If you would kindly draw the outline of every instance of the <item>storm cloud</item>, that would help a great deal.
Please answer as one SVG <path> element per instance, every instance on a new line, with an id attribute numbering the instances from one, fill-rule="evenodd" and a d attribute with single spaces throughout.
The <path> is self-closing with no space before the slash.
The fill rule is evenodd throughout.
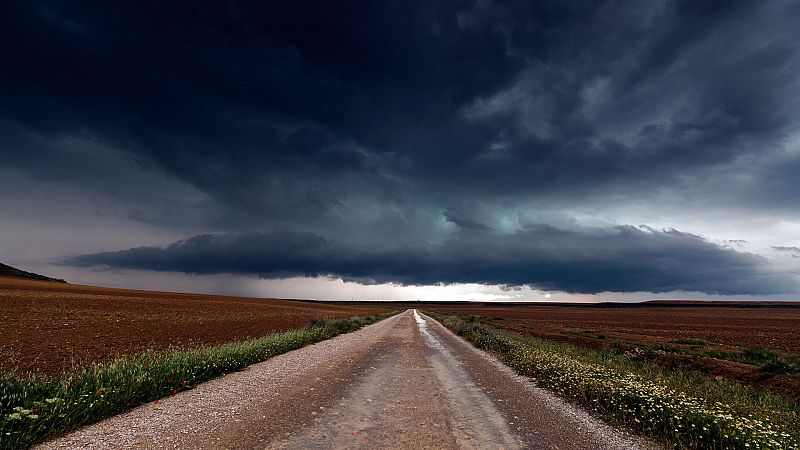
<path id="1" fill-rule="evenodd" d="M 617 2 L 476 0 L 436 2 L 130 2 L 7 2 L 0 9 L 0 168 L 34 181 L 38 188 L 14 193 L 30 205 L 43 204 L 46 188 L 77 199 L 99 198 L 91 213 L 125 229 L 147 229 L 153 238 L 133 248 L 128 237 L 95 244 L 88 233 L 71 255 L 53 254 L 51 259 L 75 265 L 201 273 L 232 273 L 271 278 L 291 275 L 340 277 L 365 282 L 420 284 L 476 282 L 578 292 L 683 290 L 730 294 L 796 292 L 796 271 L 772 267 L 769 246 L 798 246 L 792 229 L 762 249 L 751 243 L 762 224 L 728 228 L 729 217 L 774 217 L 785 223 L 800 223 L 800 126 L 796 112 L 800 106 L 800 5 L 794 2 L 682 1 L 631 3 Z M 55 222 L 70 214 L 42 207 L 34 217 Z M 64 230 L 62 240 L 67 242 L 81 230 Z M 748 242 L 729 249 L 718 242 Z M 642 222 L 666 231 L 638 227 Z"/>
<path id="2" fill-rule="evenodd" d="M 510 235 L 498 235 L 484 232 L 459 234 L 439 244 L 413 248 L 354 249 L 311 233 L 285 232 L 203 235 L 180 241 L 165 247 L 140 247 L 127 250 L 78 256 L 66 262 L 77 265 L 187 272 L 197 274 L 233 273 L 269 278 L 300 276 L 313 277 L 334 277 L 365 283 L 393 282 L 420 285 L 443 283 L 475 283 L 534 286 L 540 289 L 577 293 L 596 293 L 610 291 L 640 291 L 663 292 L 682 290 L 695 290 L 719 294 L 739 294 L 743 292 L 766 294 L 793 292 L 798 287 L 773 273 L 765 259 L 755 255 L 738 252 L 713 244 L 697 236 L 674 230 L 656 230 L 626 226 L 609 229 L 564 230 L 545 225 L 537 225 Z"/>

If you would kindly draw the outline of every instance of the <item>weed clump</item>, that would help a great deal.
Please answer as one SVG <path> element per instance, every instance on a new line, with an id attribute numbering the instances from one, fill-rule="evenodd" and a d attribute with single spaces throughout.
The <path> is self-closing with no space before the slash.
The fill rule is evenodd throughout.
<path id="1" fill-rule="evenodd" d="M 798 367 L 794 364 L 786 360 L 783 356 L 771 350 L 758 347 L 750 347 L 740 352 L 736 352 L 715 350 L 710 350 L 703 353 L 707 356 L 714 358 L 741 362 L 762 367 L 761 371 L 774 374 L 798 374 Z"/>

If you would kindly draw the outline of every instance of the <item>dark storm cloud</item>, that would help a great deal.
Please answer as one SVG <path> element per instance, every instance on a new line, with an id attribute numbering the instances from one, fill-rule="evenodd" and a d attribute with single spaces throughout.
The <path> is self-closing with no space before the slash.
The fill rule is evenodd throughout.
<path id="1" fill-rule="evenodd" d="M 652 291 L 694 290 L 723 294 L 773 294 L 793 291 L 798 287 L 773 273 L 764 258 L 715 245 L 698 236 L 674 230 L 657 230 L 624 226 L 607 229 L 565 230 L 546 225 L 536 225 L 510 235 L 500 235 L 484 231 L 459 234 L 440 244 L 406 248 L 356 249 L 311 233 L 283 232 L 207 235 L 198 236 L 163 247 L 140 247 L 127 250 L 79 256 L 66 262 L 71 265 L 173 271 L 197 274 L 234 273 L 270 278 L 297 276 L 329 276 L 368 283 L 397 282 L 419 285 L 469 282 L 510 285 L 531 285 L 539 288 L 574 293 L 595 293 L 607 291 Z"/>
<path id="2" fill-rule="evenodd" d="M 42 134 L 82 132 L 131 151 L 142 164 L 154 164 L 230 205 L 262 212 L 297 204 L 322 210 L 351 194 L 353 177 L 391 197 L 398 197 L 397 177 L 418 188 L 466 189 L 473 192 L 518 195 L 549 191 L 564 196 L 639 188 L 730 162 L 756 147 L 768 153 L 787 132 L 794 113 L 784 99 L 796 97 L 797 36 L 788 25 L 799 17 L 797 5 L 725 2 L 672 2 L 621 7 L 615 3 L 493 1 L 376 5 L 371 2 L 269 4 L 246 2 L 217 4 L 101 3 L 90 9 L 54 2 L 21 2 L 8 6 L 4 24 L 3 117 Z M 12 157 L 7 163 L 47 170 L 28 159 L 12 158 L 22 144 L 4 146 Z"/>
<path id="3" fill-rule="evenodd" d="M 512 222 L 498 227 L 499 217 L 520 216 L 530 204 L 549 205 L 567 217 L 572 206 L 624 205 L 657 195 L 688 208 L 698 200 L 744 208 L 795 210 L 799 153 L 787 144 L 800 128 L 795 117 L 800 98 L 797 24 L 800 5 L 792 2 L 669 1 L 665 2 L 476 1 L 432 2 L 109 2 L 83 3 L 11 1 L 0 7 L 0 165 L 35 177 L 87 188 L 131 202 L 127 218 L 168 228 L 238 233 L 209 235 L 203 247 L 250 237 L 266 247 L 271 230 L 286 229 L 327 237 L 324 242 L 386 271 L 367 274 L 374 279 L 421 282 L 422 276 L 401 269 L 403 258 L 430 265 L 424 249 L 445 239 L 449 254 L 460 255 L 454 241 L 483 252 L 527 246 L 528 233 Z M 479 280 L 508 284 L 534 282 L 504 269 L 491 276 L 492 258 L 451 274 L 432 267 L 426 282 Z M 626 288 L 619 275 L 611 283 L 619 290 L 663 290 L 667 286 L 721 291 L 685 274 L 678 281 L 643 275 Z M 740 272 L 761 267 L 752 257 L 703 246 Z M 326 272 L 298 255 L 297 267 L 288 256 L 268 272 Z M 134 250 L 154 255 L 194 249 L 194 238 L 163 250 Z M 627 267 L 625 254 L 609 251 L 608 269 Z M 189 202 L 169 182 L 186 184 L 200 194 Z M 607 269 L 585 265 L 580 276 L 594 281 Z M 561 280 L 552 283 L 578 292 L 603 285 L 599 280 L 577 289 Z M 560 269 L 577 278 L 579 256 Z M 337 266 L 333 272 L 360 278 L 359 269 Z M 139 178 L 142 172 L 159 174 L 165 180 Z M 629 241 L 646 245 L 659 234 Z M 376 254 L 362 251 L 368 243 L 382 249 Z M 537 273 L 552 271 L 533 258 Z M 121 177 L 122 167 L 134 168 L 131 176 Z M 685 241 L 664 239 L 664 247 Z M 222 258 L 237 272 L 236 260 Z M 747 182 L 730 183 L 733 175 Z"/>
<path id="4" fill-rule="evenodd" d="M 489 230 L 492 228 L 487 225 L 458 212 L 451 209 L 444 212 L 443 214 L 446 220 L 456 225 L 462 229 Z"/>

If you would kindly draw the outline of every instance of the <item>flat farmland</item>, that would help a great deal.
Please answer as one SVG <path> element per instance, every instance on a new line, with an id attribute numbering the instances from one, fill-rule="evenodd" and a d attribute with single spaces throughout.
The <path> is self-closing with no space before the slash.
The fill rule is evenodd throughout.
<path id="1" fill-rule="evenodd" d="M 304 326 L 312 320 L 363 316 L 389 311 L 391 307 L 325 304 L 306 301 L 281 300 L 115 289 L 0 277 L 0 370 L 55 374 L 87 363 L 107 361 L 119 355 L 132 354 L 145 350 L 218 344 L 255 337 Z"/>
<path id="2" fill-rule="evenodd" d="M 742 304 L 726 306 L 717 306 L 699 303 L 677 303 L 652 303 L 646 306 L 532 305 L 499 306 L 488 304 L 464 305 L 431 305 L 424 308 L 450 314 L 475 314 L 491 319 L 496 326 L 545 337 L 560 336 L 567 340 L 571 336 L 600 340 L 657 344 L 673 344 L 677 341 L 703 341 L 724 346 L 745 347 L 760 347 L 794 353 L 800 353 L 800 305 L 795 303 L 785 304 Z"/>
<path id="3" fill-rule="evenodd" d="M 558 341 L 593 350 L 611 350 L 667 368 L 681 368 L 702 373 L 718 380 L 734 381 L 779 393 L 800 401 L 800 306 L 796 303 L 730 303 L 723 306 L 702 302 L 650 302 L 633 306 L 601 305 L 533 305 L 461 304 L 457 305 L 433 304 L 418 307 L 445 314 L 472 316 L 475 321 L 548 340 Z"/>

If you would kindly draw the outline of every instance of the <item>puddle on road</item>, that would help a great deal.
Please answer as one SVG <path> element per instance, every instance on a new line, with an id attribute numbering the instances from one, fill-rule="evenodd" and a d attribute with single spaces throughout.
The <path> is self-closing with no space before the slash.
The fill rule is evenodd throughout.
<path id="1" fill-rule="evenodd" d="M 455 435 L 461 448 L 496 448 L 513 449 L 520 448 L 519 439 L 513 434 L 502 416 L 480 387 L 476 385 L 455 354 L 440 341 L 428 327 L 425 321 L 414 308 L 413 314 L 423 341 L 430 350 L 428 361 L 439 383 L 443 387 L 452 415 Z"/>
<path id="2" fill-rule="evenodd" d="M 416 322 L 421 335 L 427 346 L 435 349 L 439 351 L 446 351 L 439 342 L 437 338 L 427 329 L 427 323 L 425 319 L 420 315 L 416 309 L 413 309 L 413 315 Z"/>
<path id="3" fill-rule="evenodd" d="M 420 327 L 424 327 L 426 325 L 426 321 L 419 315 L 416 309 L 413 309 L 413 314 L 416 322 Z"/>

